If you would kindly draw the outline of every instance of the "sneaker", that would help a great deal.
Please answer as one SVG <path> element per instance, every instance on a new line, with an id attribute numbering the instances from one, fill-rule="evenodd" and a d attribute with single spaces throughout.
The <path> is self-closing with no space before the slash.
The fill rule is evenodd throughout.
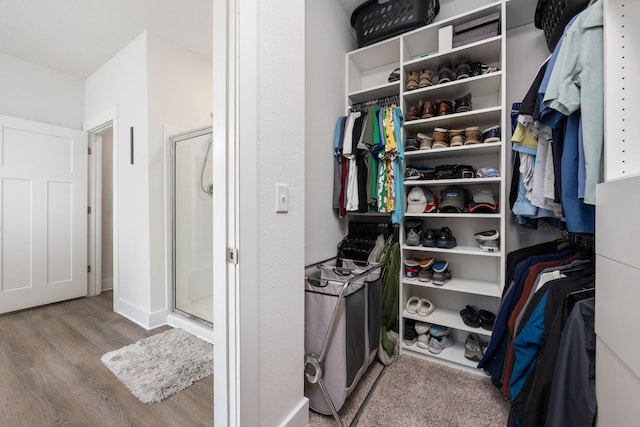
<path id="1" fill-rule="evenodd" d="M 404 143 L 404 147 L 405 151 L 415 151 L 419 149 L 419 143 L 417 139 L 415 138 L 406 138 Z"/>
<path id="2" fill-rule="evenodd" d="M 417 340 L 417 346 L 424 349 L 427 349 L 429 345 L 429 342 L 430 338 L 428 334 L 419 334 Z"/>
<path id="3" fill-rule="evenodd" d="M 418 335 L 415 329 L 415 325 L 416 321 L 412 319 L 405 319 L 404 332 L 403 336 L 405 345 L 411 346 L 415 344 L 417 340 Z"/>
<path id="4" fill-rule="evenodd" d="M 483 143 L 489 143 L 500 142 L 501 140 L 501 130 L 500 126 L 494 126 L 489 128 L 482 131 L 482 139 Z"/>
<path id="5" fill-rule="evenodd" d="M 434 354 L 439 354 L 445 348 L 453 346 L 453 341 L 447 336 L 443 336 L 438 338 L 433 337 L 429 340 L 428 351 Z"/>
<path id="6" fill-rule="evenodd" d="M 435 273 L 433 273 L 432 278 L 432 282 L 434 285 L 441 286 L 445 285 L 451 278 L 452 277 L 451 272 L 447 271 Z"/>
<path id="7" fill-rule="evenodd" d="M 467 326 L 477 328 L 481 325 L 477 307 L 469 305 L 467 305 L 464 309 L 460 311 L 460 315 L 463 321 Z"/>
<path id="8" fill-rule="evenodd" d="M 490 332 L 493 328 L 495 321 L 495 315 L 491 312 L 490 311 L 482 309 L 478 311 L 478 316 L 480 321 L 480 325 L 482 329 L 489 330 Z"/>
<path id="9" fill-rule="evenodd" d="M 471 333 L 466 337 L 465 344 L 464 357 L 468 359 L 473 361 L 478 362 L 483 358 L 484 353 L 481 342 L 479 338 L 476 334 Z"/>
<path id="10" fill-rule="evenodd" d="M 434 274 L 432 269 L 430 268 L 421 268 L 417 276 L 419 281 L 423 282 L 427 282 L 431 281 Z"/>
<path id="11" fill-rule="evenodd" d="M 427 269 L 431 267 L 434 263 L 436 261 L 432 258 L 427 258 L 422 260 L 421 259 L 419 266 L 423 269 Z"/>
<path id="12" fill-rule="evenodd" d="M 436 245 L 435 246 L 439 248 L 444 248 L 449 249 L 453 248 L 457 246 L 456 240 L 451 231 L 448 227 L 444 227 L 440 229 L 437 235 Z"/>
<path id="13" fill-rule="evenodd" d="M 438 83 L 440 84 L 449 82 L 453 80 L 453 76 L 451 63 L 444 63 L 438 66 Z"/>
<path id="14" fill-rule="evenodd" d="M 423 232 L 422 237 L 420 240 L 420 244 L 425 247 L 436 247 L 436 245 L 438 237 L 438 230 L 431 228 L 429 228 Z"/>
<path id="15" fill-rule="evenodd" d="M 448 268 L 448 262 L 446 261 L 436 261 L 432 266 L 434 273 L 437 272 L 443 272 L 447 270 Z"/>
<path id="16" fill-rule="evenodd" d="M 417 261 L 413 260 L 406 260 L 405 263 L 405 277 L 410 278 L 408 279 L 413 279 L 417 278 L 419 270 L 419 264 Z"/>
<path id="17" fill-rule="evenodd" d="M 455 99 L 455 103 L 454 108 L 455 113 L 460 113 L 470 111 L 472 108 L 472 93 L 468 93 L 463 96 L 459 98 Z"/>
<path id="18" fill-rule="evenodd" d="M 426 334 L 429 332 L 432 325 L 431 324 L 426 322 L 416 321 L 415 324 L 415 331 L 419 334 Z"/>
<path id="19" fill-rule="evenodd" d="M 477 240 L 477 242 L 482 251 L 487 252 L 499 252 L 500 248 L 499 243 L 499 241 L 495 240 Z"/>
<path id="20" fill-rule="evenodd" d="M 409 246 L 417 246 L 420 244 L 421 234 L 419 230 L 417 231 L 413 229 L 410 229 L 406 237 L 406 241 L 405 243 Z"/>
<path id="21" fill-rule="evenodd" d="M 440 337 L 446 336 L 450 334 L 450 329 L 447 327 L 439 325 L 431 325 L 431 327 L 429 330 L 429 334 L 433 337 L 439 338 Z"/>

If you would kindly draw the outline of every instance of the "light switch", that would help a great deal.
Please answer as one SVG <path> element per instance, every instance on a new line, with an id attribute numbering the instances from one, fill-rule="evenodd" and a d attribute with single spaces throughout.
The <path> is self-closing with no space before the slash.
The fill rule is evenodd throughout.
<path id="1" fill-rule="evenodd" d="M 288 185 L 284 184 L 276 184 L 276 213 L 284 213 L 288 212 L 289 202 L 289 190 Z"/>

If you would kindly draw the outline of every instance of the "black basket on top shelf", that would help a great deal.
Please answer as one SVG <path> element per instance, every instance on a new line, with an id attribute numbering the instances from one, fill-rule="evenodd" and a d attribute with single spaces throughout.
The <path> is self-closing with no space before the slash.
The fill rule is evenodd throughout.
<path id="1" fill-rule="evenodd" d="M 535 10 L 534 22 L 536 27 L 543 30 L 549 51 L 552 52 L 564 32 L 565 27 L 574 16 L 586 8 L 589 4 L 591 0 L 539 0 Z"/>
<path id="2" fill-rule="evenodd" d="M 415 28 L 432 23 L 440 9 L 439 0 L 369 0 L 357 7 L 351 15 L 351 25 L 356 30 L 358 46 L 363 47 L 400 34 Z"/>

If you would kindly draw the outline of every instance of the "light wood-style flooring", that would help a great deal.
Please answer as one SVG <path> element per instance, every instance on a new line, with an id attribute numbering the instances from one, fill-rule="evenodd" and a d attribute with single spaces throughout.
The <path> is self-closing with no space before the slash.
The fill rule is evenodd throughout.
<path id="1" fill-rule="evenodd" d="M 100 296 L 73 300 L 0 316 L 0 427 L 76 426 L 104 427 L 125 426 L 151 426 L 156 427 L 213 426 L 213 380 L 210 376 L 158 404 L 143 404 L 99 361 L 103 354 L 168 329 L 164 327 L 149 331 L 112 312 L 112 292 L 106 292 Z"/>

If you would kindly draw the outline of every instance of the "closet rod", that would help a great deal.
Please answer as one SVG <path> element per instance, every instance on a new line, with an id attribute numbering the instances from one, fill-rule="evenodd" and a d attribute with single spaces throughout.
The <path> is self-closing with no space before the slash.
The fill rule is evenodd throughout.
<path id="1" fill-rule="evenodd" d="M 374 106 L 385 107 L 399 104 L 399 95 L 391 95 L 388 96 L 356 103 L 349 106 L 350 111 L 354 112 L 356 111 L 360 111 L 363 109 Z"/>

